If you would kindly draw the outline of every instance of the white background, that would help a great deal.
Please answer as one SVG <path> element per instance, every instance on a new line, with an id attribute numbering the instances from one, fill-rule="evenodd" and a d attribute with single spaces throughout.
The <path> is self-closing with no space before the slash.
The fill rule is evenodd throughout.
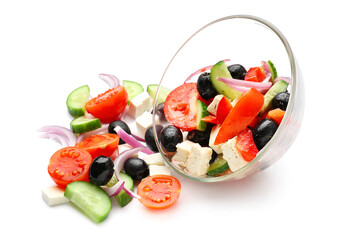
<path id="1" fill-rule="evenodd" d="M 243 1 L 62 1 L 12 1 L 0 1 L 0 65 L 1 163 L 0 179 L 1 189 L 0 208 L 1 224 L 0 239 L 14 239 L 20 237 L 55 239 L 135 239 L 172 239 L 184 237 L 196 239 L 342 239 L 343 202 L 342 191 L 343 178 L 342 135 L 342 22 L 341 8 L 338 1 Z M 176 205 L 164 211 L 151 211 L 135 200 L 125 208 L 114 205 L 107 220 L 97 226 L 69 204 L 50 208 L 41 198 L 41 189 L 53 184 L 46 171 L 50 155 L 60 147 L 56 142 L 38 138 L 37 129 L 42 126 L 54 124 L 68 126 L 70 120 L 66 112 L 65 101 L 70 90 L 87 83 L 95 92 L 105 90 L 107 86 L 96 76 L 100 73 L 113 73 L 121 79 L 128 79 L 145 83 L 158 83 L 169 60 L 182 43 L 196 30 L 210 21 L 232 14 L 252 14 L 266 19 L 278 27 L 287 38 L 298 60 L 303 73 L 306 90 L 306 108 L 302 128 L 296 141 L 289 150 L 277 163 L 260 174 L 234 183 L 202 184 L 181 178 L 182 193 Z"/>

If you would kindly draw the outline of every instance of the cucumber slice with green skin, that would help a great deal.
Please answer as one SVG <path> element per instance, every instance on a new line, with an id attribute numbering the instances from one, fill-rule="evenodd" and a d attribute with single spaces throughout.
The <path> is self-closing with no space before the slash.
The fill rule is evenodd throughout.
<path id="1" fill-rule="evenodd" d="M 221 156 L 223 155 L 218 155 L 218 156 L 213 163 L 209 166 L 207 171 L 207 175 L 212 176 L 214 176 L 225 172 L 229 170 L 230 168 L 227 161 Z"/>
<path id="2" fill-rule="evenodd" d="M 112 207 L 112 203 L 110 198 L 104 190 L 99 187 L 88 182 L 82 181 L 76 181 L 67 185 L 66 190 L 65 188 L 64 196 L 83 211 L 86 215 L 90 217 L 94 222 L 99 223 L 106 219 Z"/>
<path id="3" fill-rule="evenodd" d="M 207 126 L 207 123 L 201 120 L 204 116 L 205 117 L 209 115 L 209 112 L 207 110 L 207 105 L 201 101 L 199 100 L 197 100 L 197 127 L 196 129 L 200 131 L 205 131 Z"/>
<path id="4" fill-rule="evenodd" d="M 260 112 L 260 115 L 264 113 L 270 109 L 271 108 L 272 100 L 275 96 L 277 94 L 280 92 L 284 92 L 286 91 L 289 84 L 286 82 L 282 80 L 280 80 L 273 85 L 264 96 L 264 104 Z"/>
<path id="5" fill-rule="evenodd" d="M 114 197 L 120 206 L 123 207 L 127 205 L 132 199 L 124 190 L 120 190 L 122 191 L 117 195 Z M 132 191 L 134 190 L 134 182 L 132 178 L 127 174 L 123 172 L 120 172 L 120 177 L 125 183 L 124 182 L 125 187 L 126 187 Z M 115 176 L 116 175 L 113 175 L 111 180 L 106 184 L 106 187 L 111 187 L 115 185 L 118 182 Z"/>
<path id="6" fill-rule="evenodd" d="M 90 119 L 83 116 L 82 116 L 72 120 L 70 124 L 71 128 L 71 130 L 75 133 L 82 133 L 94 130 L 101 127 L 101 123 L 99 119 L 97 118 Z"/>
<path id="7" fill-rule="evenodd" d="M 144 89 L 142 85 L 136 82 L 127 80 L 123 80 L 123 85 L 125 88 L 128 94 L 128 105 L 132 99 L 144 91 Z"/>
<path id="8" fill-rule="evenodd" d="M 165 102 L 166 98 L 171 91 L 171 90 L 165 87 L 161 86 L 159 92 L 157 99 L 157 103 L 156 106 L 161 103 Z M 150 96 L 152 99 L 153 101 L 155 98 L 155 96 L 159 85 L 157 84 L 151 84 L 147 86 L 147 91 Z"/>
<path id="9" fill-rule="evenodd" d="M 88 85 L 84 85 L 74 90 L 68 95 L 67 100 L 66 102 L 69 113 L 74 117 L 78 117 L 86 115 L 85 114 L 85 105 L 89 99 L 90 94 L 90 90 Z"/>
<path id="10" fill-rule="evenodd" d="M 232 77 L 226 66 L 225 62 L 221 61 L 220 61 L 212 67 L 210 74 L 210 78 L 213 86 L 219 94 L 222 94 L 228 98 L 232 101 L 236 98 L 240 97 L 242 93 L 238 91 L 233 89 L 229 86 L 223 82 L 220 81 L 216 78 L 221 77 L 228 78 L 232 78 Z"/>
<path id="11" fill-rule="evenodd" d="M 274 81 L 277 76 L 278 76 L 277 71 L 273 63 L 269 60 L 267 63 L 269 66 L 270 70 L 272 74 L 272 81 Z"/>

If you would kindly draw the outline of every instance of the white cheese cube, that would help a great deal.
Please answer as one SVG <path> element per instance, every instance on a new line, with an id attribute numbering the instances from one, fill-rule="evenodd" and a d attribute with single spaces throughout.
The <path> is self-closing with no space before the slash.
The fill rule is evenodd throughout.
<path id="1" fill-rule="evenodd" d="M 191 150 L 191 152 L 186 162 L 186 169 L 192 174 L 201 176 L 202 175 L 206 174 L 207 170 L 209 166 L 209 162 L 212 156 L 212 149 L 208 147 L 202 147 L 198 144 L 193 144 Z"/>
<path id="2" fill-rule="evenodd" d="M 128 109 L 128 113 L 131 117 L 136 118 L 142 114 L 146 111 L 149 111 L 151 108 L 150 97 L 148 93 L 147 92 L 143 92 L 133 98 L 130 102 Z"/>
<path id="3" fill-rule="evenodd" d="M 212 128 L 209 141 L 209 146 L 218 154 L 222 153 L 222 151 L 221 146 L 224 144 L 222 143 L 223 144 L 214 145 L 214 142 L 218 134 L 220 127 L 218 126 L 216 126 Z"/>
<path id="4" fill-rule="evenodd" d="M 125 143 L 126 144 L 119 144 L 118 147 L 119 154 L 120 154 L 125 151 L 133 148 L 129 145 Z M 131 157 L 135 157 L 138 158 L 138 153 L 134 155 Z"/>
<path id="5" fill-rule="evenodd" d="M 155 175 L 163 174 L 164 175 L 171 175 L 171 171 L 169 167 L 165 166 L 154 165 L 150 165 L 149 168 L 149 172 L 150 176 Z"/>
<path id="6" fill-rule="evenodd" d="M 149 166 L 152 165 L 156 165 L 163 166 L 165 165 L 163 157 L 160 153 L 153 153 L 155 154 L 145 155 L 143 158 L 143 159 Z"/>
<path id="7" fill-rule="evenodd" d="M 42 190 L 42 197 L 45 202 L 50 206 L 52 206 L 59 205 L 70 201 L 64 196 L 64 192 L 62 189 L 57 186 L 51 186 L 53 187 L 48 187 Z"/>
<path id="8" fill-rule="evenodd" d="M 225 95 L 217 95 L 213 100 L 209 106 L 207 108 L 208 112 L 213 115 L 216 116 L 218 105 L 220 101 L 224 96 Z"/>
<path id="9" fill-rule="evenodd" d="M 176 145 L 177 150 L 175 155 L 172 157 L 172 161 L 177 162 L 175 163 L 180 164 L 184 166 L 185 166 L 186 161 L 189 156 L 191 152 L 192 145 L 196 144 L 188 140 L 185 141 L 183 141 L 183 142 Z"/>
<path id="10" fill-rule="evenodd" d="M 143 114 L 139 116 L 136 120 L 136 124 L 137 130 L 138 135 L 144 138 L 144 137 L 146 130 L 152 126 L 152 114 L 149 112 L 144 112 Z"/>
<path id="11" fill-rule="evenodd" d="M 234 137 L 223 144 L 221 148 L 223 153 L 223 158 L 227 161 L 231 171 L 234 172 L 245 166 L 248 162 L 244 160 L 240 153 L 238 151 L 236 147 L 236 137 Z"/>

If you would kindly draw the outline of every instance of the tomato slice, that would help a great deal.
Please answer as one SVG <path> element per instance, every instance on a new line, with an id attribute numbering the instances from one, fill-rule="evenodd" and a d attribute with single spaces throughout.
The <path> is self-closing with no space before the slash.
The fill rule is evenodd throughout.
<path id="1" fill-rule="evenodd" d="M 143 179 L 139 184 L 137 188 L 137 194 L 141 197 L 139 200 L 142 204 L 150 208 L 159 209 L 164 209 L 169 207 L 173 205 L 178 200 L 180 193 L 181 189 L 181 185 L 179 181 L 174 177 L 168 175 L 164 175 L 154 175 Z"/>
<path id="2" fill-rule="evenodd" d="M 231 110 L 233 108 L 231 103 L 230 102 L 226 97 L 222 97 L 218 104 L 216 116 L 217 122 L 217 124 L 222 124 L 227 116 Z"/>
<path id="3" fill-rule="evenodd" d="M 244 130 L 237 135 L 236 143 L 236 147 L 244 159 L 245 160 L 249 162 L 254 159 L 259 151 L 258 150 L 255 144 L 251 130 L 247 128 L 247 129 Z"/>
<path id="4" fill-rule="evenodd" d="M 109 90 L 88 101 L 85 106 L 87 111 L 102 122 L 107 123 L 117 120 L 124 110 L 128 102 L 128 94 L 123 86 L 119 86 Z"/>
<path id="5" fill-rule="evenodd" d="M 51 177 L 56 184 L 63 187 L 74 181 L 89 181 L 88 175 L 90 166 L 92 162 L 92 158 L 90 154 L 85 150 L 80 148 L 74 147 L 65 147 L 55 152 L 50 159 L 48 167 L 48 172 Z"/>
<path id="6" fill-rule="evenodd" d="M 265 78 L 266 77 L 264 73 L 261 69 L 262 68 L 256 67 L 252 67 L 254 68 L 250 68 L 246 74 L 244 80 L 245 78 L 245 81 L 262 82 Z"/>
<path id="7" fill-rule="evenodd" d="M 165 101 L 164 107 L 164 111 L 166 119 L 172 124 L 176 127 L 182 130 L 187 131 L 191 131 L 197 127 L 197 120 L 196 122 L 197 114 L 197 100 L 199 94 L 197 90 L 197 83 L 186 83 L 172 90 L 168 95 Z"/>
<path id="8" fill-rule="evenodd" d="M 119 136 L 115 134 L 107 133 L 109 134 L 105 134 L 93 135 L 76 144 L 75 147 L 83 148 L 85 150 L 90 153 L 93 159 L 101 155 L 102 156 L 108 157 L 112 156 L 112 155 L 117 148 L 120 140 Z"/>

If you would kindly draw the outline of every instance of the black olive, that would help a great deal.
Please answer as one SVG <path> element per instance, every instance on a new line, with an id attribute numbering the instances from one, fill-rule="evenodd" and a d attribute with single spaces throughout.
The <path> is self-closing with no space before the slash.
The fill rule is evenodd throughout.
<path id="1" fill-rule="evenodd" d="M 211 131 L 202 131 L 196 130 L 192 130 L 188 133 L 187 138 L 187 140 L 191 141 L 195 143 L 199 143 L 202 147 L 207 147 L 209 146 L 210 132 Z"/>
<path id="2" fill-rule="evenodd" d="M 108 157 L 102 156 L 98 156 L 100 157 L 95 158 L 91 164 L 89 168 L 89 179 L 90 183 L 100 186 L 106 185 L 112 177 L 114 172 L 114 164 L 112 159 Z"/>
<path id="3" fill-rule="evenodd" d="M 211 158 L 209 162 L 209 164 L 212 164 L 215 160 L 217 158 L 218 154 L 212 149 L 212 154 Z"/>
<path id="4" fill-rule="evenodd" d="M 146 177 L 149 176 L 149 168 L 146 162 L 143 160 L 139 158 L 130 158 L 125 161 L 124 166 L 125 173 L 132 177 L 133 180 L 141 180 Z"/>
<path id="5" fill-rule="evenodd" d="M 149 127 L 145 133 L 145 141 L 148 148 L 154 152 L 158 152 L 159 151 L 156 144 L 154 136 L 154 131 L 153 127 Z M 161 132 L 163 128 L 161 125 L 156 125 L 156 130 L 158 138 L 159 138 Z"/>
<path id="6" fill-rule="evenodd" d="M 120 120 L 116 120 L 116 121 L 111 122 L 108 127 L 108 132 L 111 133 L 117 134 L 115 130 L 113 129 L 118 126 L 122 128 L 126 133 L 131 134 L 131 131 L 128 125 L 124 122 Z M 119 144 L 123 144 L 126 142 L 121 139 L 120 138 Z"/>
<path id="7" fill-rule="evenodd" d="M 165 102 L 161 103 L 158 105 L 157 106 L 155 110 L 155 112 L 159 118 L 160 121 L 167 121 L 165 117 L 164 110 L 164 103 Z"/>
<path id="8" fill-rule="evenodd" d="M 182 142 L 183 140 L 183 136 L 181 130 L 172 125 L 167 125 L 169 126 L 166 126 L 162 129 L 160 139 L 161 144 L 164 149 L 169 152 L 176 152 L 176 146 L 177 144 Z"/>
<path id="9" fill-rule="evenodd" d="M 206 72 L 200 75 L 197 81 L 197 89 L 199 93 L 199 94 L 203 99 L 208 100 L 213 98 L 218 94 L 214 87 L 213 86 L 210 77 L 210 73 Z"/>
<path id="10" fill-rule="evenodd" d="M 254 127 L 253 132 L 253 137 L 256 147 L 260 150 L 266 145 L 273 136 L 276 131 L 278 127 L 277 123 L 274 121 L 270 119 L 263 119 Z"/>
<path id="11" fill-rule="evenodd" d="M 245 76 L 247 72 L 245 68 L 242 65 L 238 64 L 235 64 L 228 66 L 228 69 L 232 77 L 232 78 L 237 79 L 244 80 Z"/>
<path id="12" fill-rule="evenodd" d="M 274 109 L 279 108 L 282 110 L 286 110 L 287 106 L 289 101 L 290 93 L 286 92 L 281 92 L 277 94 L 276 94 L 274 98 L 272 100 L 272 106 Z"/>

